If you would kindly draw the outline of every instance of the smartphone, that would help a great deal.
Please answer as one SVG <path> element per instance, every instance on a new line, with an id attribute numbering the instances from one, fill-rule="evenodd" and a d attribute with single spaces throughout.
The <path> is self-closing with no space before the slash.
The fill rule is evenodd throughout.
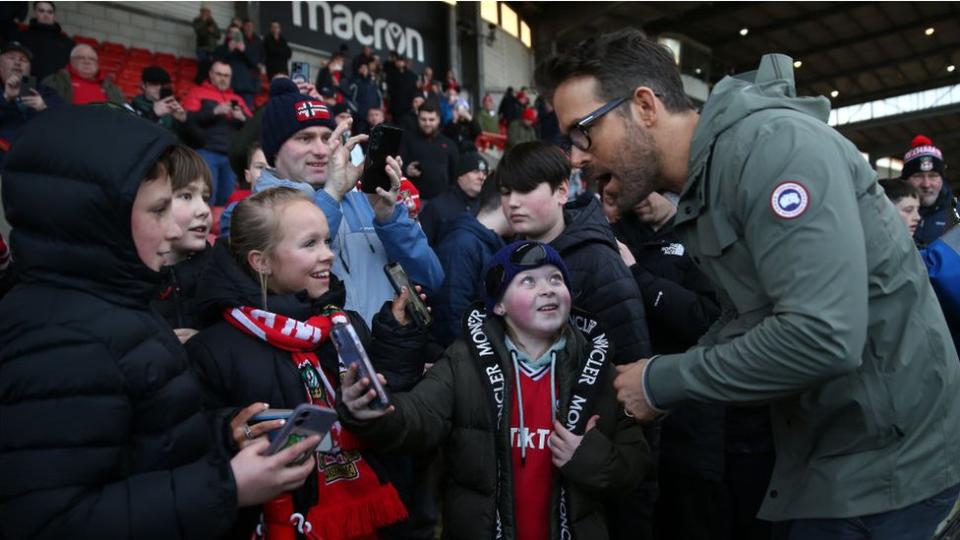
<path id="1" fill-rule="evenodd" d="M 231 100 L 231 104 L 233 109 L 239 109 L 240 107 L 239 102 L 236 100 Z"/>
<path id="2" fill-rule="evenodd" d="M 368 150 L 364 164 L 362 176 L 362 191 L 368 193 L 376 193 L 376 188 L 380 187 L 389 192 L 391 185 L 391 181 L 385 170 L 387 156 L 398 156 L 403 134 L 402 129 L 384 124 L 379 124 L 373 128 L 370 134 L 368 144 Z"/>
<path id="3" fill-rule="evenodd" d="M 299 81 L 306 82 L 310 82 L 310 65 L 305 62 L 291 61 L 290 79 L 295 82 Z"/>
<path id="4" fill-rule="evenodd" d="M 266 452 L 267 455 L 272 455 L 312 435 L 320 435 L 326 440 L 331 429 L 337 421 L 337 413 L 332 409 L 310 404 L 301 404 L 293 410 L 284 425 L 273 438 Z M 312 452 L 317 450 L 313 449 L 297 457 L 292 464 L 300 464 L 307 460 Z"/>
<path id="5" fill-rule="evenodd" d="M 159 99 L 163 100 L 170 97 L 174 95 L 173 89 L 168 86 L 164 86 L 160 88 Z"/>
<path id="6" fill-rule="evenodd" d="M 253 425 L 261 422 L 284 419 L 283 420 L 288 419 L 294 413 L 293 409 L 268 409 L 251 417 L 247 424 Z"/>
<path id="7" fill-rule="evenodd" d="M 381 409 L 390 405 L 389 397 L 379 380 L 367 354 L 357 334 L 349 320 L 344 315 L 336 315 L 333 320 L 333 327 L 330 335 L 339 356 L 344 366 L 348 368 L 352 365 L 357 365 L 358 378 L 366 377 L 371 381 L 371 385 L 376 393 L 376 398 L 370 402 L 369 408 Z"/>
<path id="8" fill-rule="evenodd" d="M 31 96 L 33 91 L 36 87 L 36 78 L 32 76 L 27 75 L 22 78 L 21 83 L 19 97 L 24 97 Z"/>
<path id="9" fill-rule="evenodd" d="M 386 264 L 384 270 L 387 276 L 394 288 L 397 294 L 400 294 L 402 288 L 406 287 L 409 292 L 408 302 L 406 306 L 406 311 L 413 319 L 416 325 L 421 328 L 427 327 L 432 321 L 430 313 L 414 287 L 410 282 L 406 273 L 398 262 Z"/>

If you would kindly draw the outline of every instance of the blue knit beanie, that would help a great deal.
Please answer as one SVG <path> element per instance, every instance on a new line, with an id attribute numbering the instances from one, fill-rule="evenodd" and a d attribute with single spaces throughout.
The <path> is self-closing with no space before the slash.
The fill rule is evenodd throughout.
<path id="1" fill-rule="evenodd" d="M 303 129 L 314 126 L 322 126 L 334 130 L 336 126 L 335 120 L 323 102 L 306 95 L 300 94 L 299 89 L 293 81 L 287 78 L 277 78 L 272 81 L 270 88 L 270 98 L 267 104 L 262 118 L 261 137 L 261 146 L 269 165 L 274 166 L 277 153 L 283 144 L 296 133 Z"/>
<path id="2" fill-rule="evenodd" d="M 573 289 L 568 269 L 562 258 L 556 250 L 549 245 L 534 241 L 518 241 L 507 245 L 500 249 L 486 264 L 483 272 L 485 287 L 484 299 L 487 314 L 492 314 L 494 306 L 501 300 L 507 288 L 515 276 L 522 271 L 548 265 L 552 265 L 558 268 L 572 297 Z"/>

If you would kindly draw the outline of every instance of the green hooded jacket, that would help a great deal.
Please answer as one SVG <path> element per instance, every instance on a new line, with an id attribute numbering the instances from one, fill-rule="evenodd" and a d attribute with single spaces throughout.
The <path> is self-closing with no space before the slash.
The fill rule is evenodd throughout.
<path id="1" fill-rule="evenodd" d="M 727 308 L 697 346 L 682 354 L 660 356 L 648 367 L 646 385 L 653 402 L 666 408 L 685 400 L 770 404 L 777 457 L 774 472 L 758 517 L 769 520 L 852 517 L 898 509 L 930 497 L 960 481 L 960 374 L 957 355 L 922 261 L 896 211 L 876 182 L 877 176 L 855 146 L 826 124 L 830 105 L 825 98 L 796 97 L 791 58 L 781 55 L 766 55 L 757 71 L 720 81 L 704 107 L 690 149 L 689 174 L 678 205 L 675 228 L 693 258 L 717 288 Z"/>

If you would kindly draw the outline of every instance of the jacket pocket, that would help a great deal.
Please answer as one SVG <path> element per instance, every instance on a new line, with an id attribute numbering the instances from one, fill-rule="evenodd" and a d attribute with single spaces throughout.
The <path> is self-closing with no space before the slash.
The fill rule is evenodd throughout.
<path id="1" fill-rule="evenodd" d="M 699 219 L 698 236 L 701 252 L 708 257 L 718 257 L 739 239 L 739 235 L 731 224 L 726 211 L 721 209 L 716 209 Z"/>

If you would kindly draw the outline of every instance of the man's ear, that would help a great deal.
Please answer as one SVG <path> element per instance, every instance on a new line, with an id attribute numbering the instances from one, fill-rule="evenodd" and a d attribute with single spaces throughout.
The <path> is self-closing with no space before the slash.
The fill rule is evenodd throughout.
<path id="1" fill-rule="evenodd" d="M 630 109 L 632 119 L 639 125 L 649 128 L 653 127 L 657 122 L 658 116 L 663 110 L 663 103 L 658 99 L 653 90 L 645 86 L 640 86 L 635 89 L 631 98 L 631 104 Z"/>
<path id="2" fill-rule="evenodd" d="M 263 252 L 258 250 L 251 250 L 247 256 L 247 264 L 255 271 L 262 274 L 268 275 L 271 274 L 267 258 Z"/>

